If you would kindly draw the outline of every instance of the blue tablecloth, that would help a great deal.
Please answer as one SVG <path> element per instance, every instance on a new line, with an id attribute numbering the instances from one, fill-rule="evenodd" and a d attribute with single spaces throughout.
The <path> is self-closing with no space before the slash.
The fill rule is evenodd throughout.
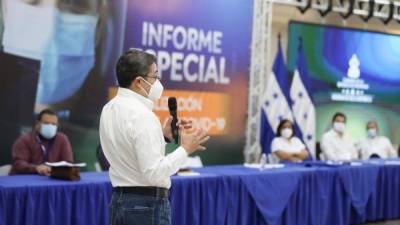
<path id="1" fill-rule="evenodd" d="M 65 181 L 51 179 L 47 177 L 35 175 L 20 175 L 16 176 L 0 177 L 0 225 L 43 225 L 47 224 L 62 225 L 95 224 L 104 225 L 108 224 L 108 204 L 110 199 L 112 187 L 107 173 L 95 173 L 81 173 L 81 181 L 77 182 Z"/>
<path id="2" fill-rule="evenodd" d="M 386 165 L 382 163 L 364 164 L 357 166 L 346 165 L 336 166 L 328 166 L 321 164 L 300 164 L 288 165 L 284 168 L 260 170 L 237 165 L 231 166 L 215 166 L 196 169 L 201 175 L 189 177 L 173 176 L 171 192 L 172 219 L 173 225 L 219 225 L 223 224 L 258 225 L 292 224 L 297 225 L 334 225 L 356 224 L 371 221 L 400 218 L 400 165 Z M 107 173 L 81 173 L 82 180 L 78 182 L 59 181 L 36 175 L 0 177 L 0 225 L 41 224 L 64 224 L 69 225 L 108 224 L 108 204 L 111 194 L 111 186 Z"/>

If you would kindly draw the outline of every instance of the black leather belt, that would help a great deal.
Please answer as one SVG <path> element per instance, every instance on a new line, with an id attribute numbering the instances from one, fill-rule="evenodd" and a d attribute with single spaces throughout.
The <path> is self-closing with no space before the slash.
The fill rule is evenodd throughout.
<path id="1" fill-rule="evenodd" d="M 167 188 L 153 187 L 115 187 L 112 189 L 116 192 L 129 193 L 140 195 L 162 198 L 168 198 L 169 196 L 169 191 Z"/>

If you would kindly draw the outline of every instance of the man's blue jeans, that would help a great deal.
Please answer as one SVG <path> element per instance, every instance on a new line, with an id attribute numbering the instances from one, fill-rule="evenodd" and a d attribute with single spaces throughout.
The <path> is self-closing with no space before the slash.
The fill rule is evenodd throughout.
<path id="1" fill-rule="evenodd" d="M 111 202 L 109 208 L 109 217 L 110 225 L 171 225 L 171 210 L 169 200 L 168 198 L 159 198 L 141 195 L 132 194 L 113 191 Z"/>

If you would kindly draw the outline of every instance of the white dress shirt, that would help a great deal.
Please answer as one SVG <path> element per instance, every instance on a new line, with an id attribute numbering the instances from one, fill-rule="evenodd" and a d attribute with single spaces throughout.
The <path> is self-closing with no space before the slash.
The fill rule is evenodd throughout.
<path id="1" fill-rule="evenodd" d="M 283 151 L 289 153 L 299 153 L 307 148 L 305 146 L 299 138 L 295 137 L 293 137 L 289 140 L 283 137 L 275 137 L 272 142 L 271 147 L 271 151 L 274 152 L 279 151 Z"/>
<path id="2" fill-rule="evenodd" d="M 165 157 L 165 142 L 160 122 L 157 116 L 152 112 L 153 106 L 152 101 L 128 89 L 123 88 L 119 88 L 117 96 L 105 105 L 102 111 L 100 121 L 100 138 L 102 147 L 105 155 L 110 164 L 109 174 L 113 186 L 152 186 L 170 188 L 171 184 L 170 176 L 176 173 L 181 165 L 186 161 L 187 154 L 184 148 L 180 147 L 170 154 Z"/>
<path id="3" fill-rule="evenodd" d="M 395 157 L 397 156 L 396 152 L 388 138 L 387 138 L 383 136 L 377 136 L 373 138 L 367 138 L 363 140 L 359 143 L 359 147 L 361 152 L 362 159 L 369 159 L 371 155 L 375 154 L 379 155 L 380 158 L 386 158 Z"/>
<path id="4" fill-rule="evenodd" d="M 348 161 L 353 160 L 358 158 L 358 153 L 350 136 L 348 136 L 345 132 L 342 136 L 332 129 L 325 133 L 322 138 L 321 143 L 321 149 L 325 160 L 342 161 Z"/>

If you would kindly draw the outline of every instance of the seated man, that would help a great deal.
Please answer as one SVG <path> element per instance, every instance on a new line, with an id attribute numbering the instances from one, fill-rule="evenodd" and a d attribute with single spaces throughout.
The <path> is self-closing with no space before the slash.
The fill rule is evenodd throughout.
<path id="1" fill-rule="evenodd" d="M 332 128 L 322 136 L 321 144 L 321 148 L 323 155 L 323 160 L 342 161 L 350 161 L 358 158 L 358 154 L 351 137 L 346 134 L 345 131 L 346 116 L 342 113 L 336 113 L 332 119 Z"/>
<path id="2" fill-rule="evenodd" d="M 277 129 L 276 136 L 273 140 L 271 144 L 271 150 L 274 154 L 276 156 L 282 161 L 301 162 L 308 158 L 308 152 L 305 146 L 300 139 L 294 136 L 293 127 L 293 123 L 289 120 L 285 119 L 280 122 Z"/>
<path id="3" fill-rule="evenodd" d="M 397 156 L 396 152 L 388 138 L 384 136 L 379 135 L 379 133 L 378 126 L 376 121 L 369 121 L 367 124 L 367 133 L 368 137 L 360 142 L 359 146 L 361 154 L 362 159 L 377 158 L 386 158 L 395 157 Z"/>
<path id="4" fill-rule="evenodd" d="M 14 143 L 12 151 L 12 168 L 9 175 L 16 174 L 28 174 L 37 173 L 37 174 L 49 176 L 51 171 L 50 167 L 43 164 L 46 162 L 66 161 L 71 162 L 74 160 L 70 143 L 66 135 L 60 132 L 57 132 L 58 118 L 54 112 L 48 109 L 45 109 L 39 113 L 34 129 L 30 132 L 18 138 L 16 142 Z"/>

